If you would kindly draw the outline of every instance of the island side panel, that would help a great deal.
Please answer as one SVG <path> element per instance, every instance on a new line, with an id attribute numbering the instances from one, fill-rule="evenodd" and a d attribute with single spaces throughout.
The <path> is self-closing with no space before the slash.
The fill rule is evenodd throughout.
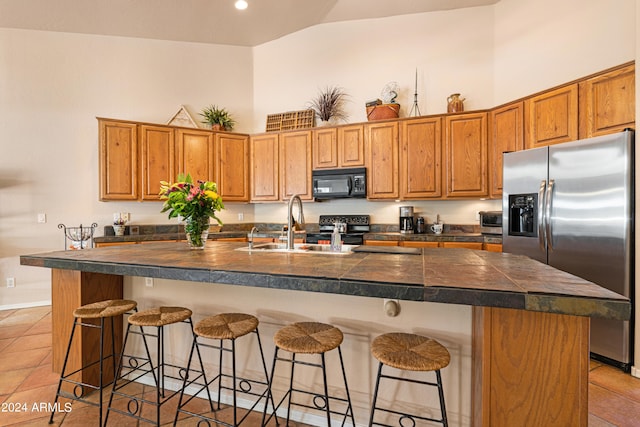
<path id="1" fill-rule="evenodd" d="M 525 426 L 555 425 L 588 427 L 589 317 L 584 317 L 501 308 L 474 307 L 473 343 L 474 397 L 474 426 L 491 427 L 520 425 Z"/>
<path id="2" fill-rule="evenodd" d="M 122 276 L 92 273 L 70 270 L 52 269 L 52 366 L 53 372 L 60 373 L 62 369 L 74 318 L 73 311 L 80 306 L 99 301 L 110 299 L 122 299 L 123 291 L 123 280 Z M 84 364 L 97 360 L 99 356 L 99 329 L 83 327 L 82 335 L 76 334 L 70 353 L 67 372 L 78 369 Z M 116 351 L 120 352 L 122 341 L 122 316 L 115 318 L 115 333 Z M 98 366 L 83 373 L 81 380 L 86 383 L 98 385 Z M 105 320 L 105 353 L 109 355 L 111 347 L 110 341 L 111 333 L 110 320 Z M 109 380 L 114 374 L 106 363 L 105 380 Z M 92 320 L 84 319 L 85 323 L 99 324 L 99 320 Z"/>

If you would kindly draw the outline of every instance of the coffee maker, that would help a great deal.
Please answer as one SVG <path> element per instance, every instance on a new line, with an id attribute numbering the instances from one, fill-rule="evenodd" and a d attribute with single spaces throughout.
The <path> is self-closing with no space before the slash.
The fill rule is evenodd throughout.
<path id="1" fill-rule="evenodd" d="M 399 217 L 399 228 L 401 233 L 414 233 L 414 213 L 413 206 L 402 206 L 398 209 L 400 210 Z"/>

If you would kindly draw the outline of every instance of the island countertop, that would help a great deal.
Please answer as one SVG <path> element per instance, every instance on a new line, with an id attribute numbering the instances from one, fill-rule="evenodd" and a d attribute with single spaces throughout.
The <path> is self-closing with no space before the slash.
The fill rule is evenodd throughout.
<path id="1" fill-rule="evenodd" d="M 628 299 L 597 285 L 524 256 L 463 249 L 424 248 L 419 255 L 363 253 L 336 255 L 309 253 L 273 253 L 237 251 L 247 243 L 211 241 L 203 251 L 190 250 L 184 242 L 168 242 L 118 246 L 76 251 L 62 251 L 20 256 L 20 264 L 65 270 L 74 270 L 115 275 L 151 277 L 198 282 L 227 284 L 362 296 L 504 308 L 625 320 L 630 318 L 631 305 Z"/>

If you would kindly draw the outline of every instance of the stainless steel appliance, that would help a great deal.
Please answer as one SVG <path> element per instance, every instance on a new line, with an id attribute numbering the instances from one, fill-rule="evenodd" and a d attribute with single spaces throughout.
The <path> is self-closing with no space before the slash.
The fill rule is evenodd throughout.
<path id="1" fill-rule="evenodd" d="M 413 233 L 414 227 L 414 211 L 413 206 L 401 206 L 399 209 L 399 228 L 401 233 Z"/>
<path id="2" fill-rule="evenodd" d="M 345 225 L 344 231 L 340 231 L 344 226 L 339 226 L 342 243 L 352 245 L 362 245 L 364 242 L 364 234 L 370 231 L 370 219 L 369 215 L 321 215 L 319 218 L 319 233 L 306 233 L 306 242 L 316 244 L 330 244 L 332 232 L 336 223 Z"/>
<path id="3" fill-rule="evenodd" d="M 313 197 L 318 200 L 322 200 L 340 198 L 362 198 L 366 197 L 366 168 L 351 168 L 349 169 L 338 169 L 316 170 L 312 172 L 313 188 Z"/>
<path id="4" fill-rule="evenodd" d="M 546 147 L 504 154 L 503 218 L 503 251 L 525 255 L 598 284 L 603 287 L 630 298 L 633 304 L 634 285 L 634 132 L 626 129 L 624 132 Z M 590 351 L 595 358 L 629 371 L 633 359 L 632 321 L 620 321 L 591 318 Z"/>
<path id="5" fill-rule="evenodd" d="M 483 234 L 498 235 L 502 235 L 502 211 L 479 211 L 480 221 L 480 232 Z"/>

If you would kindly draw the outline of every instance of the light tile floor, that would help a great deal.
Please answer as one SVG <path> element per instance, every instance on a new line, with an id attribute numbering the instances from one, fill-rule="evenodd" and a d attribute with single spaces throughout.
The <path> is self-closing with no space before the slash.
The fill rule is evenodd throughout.
<path id="1" fill-rule="evenodd" d="M 53 401 L 59 375 L 51 373 L 51 308 L 47 306 L 34 308 L 0 311 L 0 406 L 0 426 L 48 426 L 49 412 L 39 409 L 39 404 Z M 589 427 L 636 427 L 640 425 L 640 380 L 612 367 L 593 361 L 590 366 L 589 387 Z M 97 407 L 75 402 L 71 412 L 56 415 L 53 425 L 66 427 L 96 425 Z M 137 426 L 137 421 L 112 413 L 108 424 L 115 426 Z M 162 419 L 163 425 L 171 425 L 177 399 L 164 409 Z M 260 425 L 261 417 L 257 414 L 244 424 L 251 427 Z M 185 418 L 180 421 L 179 426 L 197 425 L 197 419 Z M 208 410 L 203 400 L 194 404 L 203 412 Z M 149 392 L 148 386 L 139 385 L 139 393 Z M 221 410 L 219 416 L 228 418 L 230 411 Z M 110 395 L 105 392 L 105 400 Z"/>

